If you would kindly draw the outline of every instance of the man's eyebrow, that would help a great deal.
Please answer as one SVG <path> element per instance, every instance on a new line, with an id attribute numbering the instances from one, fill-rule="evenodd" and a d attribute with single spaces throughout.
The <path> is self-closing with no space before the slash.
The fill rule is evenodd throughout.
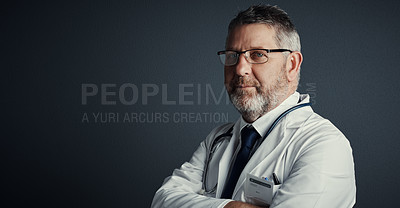
<path id="1" fill-rule="evenodd" d="M 250 47 L 245 50 L 238 50 L 231 48 L 227 48 L 224 50 L 235 51 L 245 51 L 249 50 L 262 49 L 270 49 L 272 48 L 267 48 L 263 47 L 259 46 L 261 47 Z"/>
<path id="2" fill-rule="evenodd" d="M 264 49 L 266 48 L 262 46 L 258 46 L 256 47 L 249 47 L 251 48 L 247 50 L 256 49 Z"/>

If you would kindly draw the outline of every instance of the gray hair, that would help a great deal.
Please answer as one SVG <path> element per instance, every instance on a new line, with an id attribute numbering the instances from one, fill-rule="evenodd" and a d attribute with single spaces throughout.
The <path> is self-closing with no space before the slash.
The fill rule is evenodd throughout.
<path id="1" fill-rule="evenodd" d="M 300 51 L 301 49 L 300 39 L 298 34 L 294 25 L 291 21 L 288 15 L 285 11 L 281 9 L 277 6 L 265 5 L 259 5 L 255 6 L 251 6 L 246 10 L 239 12 L 237 16 L 233 19 L 231 21 L 228 28 L 228 38 L 230 33 L 236 26 L 248 24 L 259 23 L 266 24 L 271 26 L 275 29 L 276 33 L 276 38 L 275 36 L 277 46 L 284 49 L 288 49 L 294 51 Z"/>

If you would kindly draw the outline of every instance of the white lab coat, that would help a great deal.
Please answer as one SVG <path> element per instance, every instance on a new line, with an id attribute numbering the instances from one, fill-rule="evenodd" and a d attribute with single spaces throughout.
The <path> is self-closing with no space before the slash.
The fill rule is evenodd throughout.
<path id="1" fill-rule="evenodd" d="M 311 107 L 304 107 L 290 113 L 281 120 L 265 141 L 261 144 L 244 169 L 238 181 L 232 199 L 255 204 L 252 198 L 247 197 L 245 188 L 247 173 L 260 177 L 271 177 L 272 173 L 276 174 L 282 183 L 274 194 L 270 208 L 296 208 L 300 207 L 309 208 L 348 208 L 354 205 L 356 192 L 354 166 L 351 147 L 347 139 L 332 123 L 313 112 Z M 213 160 L 210 162 L 207 180 L 208 187 L 212 187 L 218 182 L 216 192 L 206 196 L 201 194 L 202 190 L 203 172 L 206 161 L 207 149 L 214 138 L 228 130 L 231 125 L 227 124 L 214 129 L 195 151 L 190 161 L 185 163 L 173 172 L 172 176 L 166 178 L 161 188 L 156 192 L 152 204 L 153 208 L 163 207 L 168 208 L 184 208 L 209 207 L 222 208 L 231 200 L 219 199 L 226 181 L 231 159 L 238 143 L 240 132 L 239 127 L 240 119 L 235 124 L 232 137 L 225 140 L 213 156 Z M 309 96 L 302 95 L 301 103 L 309 103 Z"/>

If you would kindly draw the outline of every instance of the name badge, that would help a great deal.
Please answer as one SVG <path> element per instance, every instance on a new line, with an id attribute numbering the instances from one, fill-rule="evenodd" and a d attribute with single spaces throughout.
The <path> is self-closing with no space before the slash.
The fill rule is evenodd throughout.
<path id="1" fill-rule="evenodd" d="M 265 179 L 249 174 L 247 174 L 247 176 L 245 184 L 245 195 L 246 201 L 255 205 L 261 206 L 270 205 L 274 196 L 274 195 L 278 189 L 279 189 L 280 185 L 274 185 L 274 183 Z"/>

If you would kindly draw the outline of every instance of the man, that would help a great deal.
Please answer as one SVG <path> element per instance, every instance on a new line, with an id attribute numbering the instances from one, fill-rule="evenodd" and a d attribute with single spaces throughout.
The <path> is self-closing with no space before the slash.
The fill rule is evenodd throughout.
<path id="1" fill-rule="evenodd" d="M 234 125 L 227 124 L 214 129 L 200 145 L 189 162 L 185 163 L 165 180 L 161 188 L 157 191 L 153 200 L 152 207 L 208 207 L 228 208 L 239 207 L 268 207 L 272 208 L 305 207 L 337 208 L 342 207 L 352 207 L 355 202 L 356 189 L 352 151 L 348 140 L 332 123 L 313 112 L 309 104 L 309 96 L 300 94 L 296 91 L 299 81 L 300 67 L 303 57 L 300 51 L 300 41 L 297 31 L 286 13 L 276 6 L 259 6 L 252 7 L 240 13 L 230 22 L 226 44 L 226 50 L 218 52 L 225 69 L 225 86 L 233 104 L 242 115 Z"/>

